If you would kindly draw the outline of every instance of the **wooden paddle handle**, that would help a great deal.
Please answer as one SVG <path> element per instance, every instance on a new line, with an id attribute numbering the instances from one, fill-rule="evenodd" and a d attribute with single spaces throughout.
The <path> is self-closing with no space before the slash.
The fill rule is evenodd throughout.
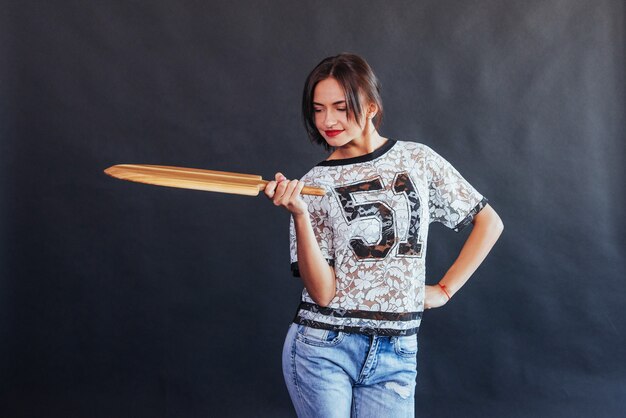
<path id="1" fill-rule="evenodd" d="M 305 186 L 302 190 L 301 194 L 306 195 L 321 196 L 325 196 L 326 194 L 326 190 L 322 188 L 318 187 L 310 186 Z"/>
<path id="2" fill-rule="evenodd" d="M 306 186 L 301 190 L 301 195 L 302 195 L 325 196 L 327 194 L 325 189 L 323 188 L 318 187 L 314 186 Z M 262 192 L 269 181 L 265 180 L 262 180 L 262 182 L 259 182 L 259 190 Z"/>

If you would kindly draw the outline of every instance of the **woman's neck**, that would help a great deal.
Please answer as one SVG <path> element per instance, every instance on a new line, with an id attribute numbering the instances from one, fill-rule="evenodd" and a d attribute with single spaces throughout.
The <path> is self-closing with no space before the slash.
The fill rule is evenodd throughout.
<path id="1" fill-rule="evenodd" d="M 365 133 L 361 138 L 355 139 L 344 145 L 334 150 L 329 157 L 328 160 L 352 158 L 361 156 L 373 152 L 385 143 L 387 139 L 383 137 L 372 127 L 371 131 Z"/>

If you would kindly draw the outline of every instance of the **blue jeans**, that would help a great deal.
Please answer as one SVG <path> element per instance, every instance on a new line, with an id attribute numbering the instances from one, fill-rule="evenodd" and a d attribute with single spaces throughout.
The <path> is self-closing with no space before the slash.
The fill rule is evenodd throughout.
<path id="1" fill-rule="evenodd" d="M 333 418 L 362 417 L 391 418 L 414 417 L 414 395 L 417 372 L 417 335 L 405 336 L 371 336 L 318 329 L 291 323 L 284 344 L 282 361 L 284 378 L 298 417 Z"/>

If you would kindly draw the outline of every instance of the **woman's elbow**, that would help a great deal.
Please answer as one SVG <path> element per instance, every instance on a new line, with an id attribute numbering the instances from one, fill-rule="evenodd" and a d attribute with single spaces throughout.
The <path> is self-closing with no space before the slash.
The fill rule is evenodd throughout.
<path id="1" fill-rule="evenodd" d="M 498 216 L 495 228 L 498 234 L 498 236 L 501 235 L 504 229 L 504 225 L 501 219 Z"/>
<path id="2" fill-rule="evenodd" d="M 494 210 L 493 212 L 493 216 L 492 225 L 491 227 L 498 236 L 500 236 L 504 230 L 504 226 L 503 222 L 499 216 Z"/>
<path id="3" fill-rule="evenodd" d="M 327 307 L 331 303 L 335 296 L 335 292 L 333 290 L 332 294 L 331 292 L 327 292 L 323 294 L 318 294 L 314 296 L 310 295 L 314 302 L 318 305 L 322 307 Z"/>
<path id="4" fill-rule="evenodd" d="M 330 287 L 323 289 L 317 289 L 313 292 L 309 291 L 309 295 L 316 304 L 322 307 L 327 307 L 332 301 L 335 298 L 336 290 L 335 286 Z"/>
<path id="5" fill-rule="evenodd" d="M 489 225 L 489 229 L 494 241 L 498 240 L 502 234 L 504 229 L 504 225 L 500 217 L 494 212 L 494 219 L 492 219 Z"/>
<path id="6" fill-rule="evenodd" d="M 504 225 L 501 219 L 494 209 L 489 205 L 488 205 L 476 215 L 475 219 L 475 223 L 479 223 L 483 225 L 493 234 L 497 237 L 501 235 L 504 229 Z"/>

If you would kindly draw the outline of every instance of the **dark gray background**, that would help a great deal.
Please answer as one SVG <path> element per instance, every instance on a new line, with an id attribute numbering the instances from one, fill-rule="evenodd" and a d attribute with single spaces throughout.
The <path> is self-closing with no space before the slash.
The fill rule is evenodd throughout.
<path id="1" fill-rule="evenodd" d="M 422 417 L 616 417 L 626 409 L 626 353 L 624 244 L 624 2 L 619 0 L 466 1 L 155 1 L 4 1 L 0 21 L 0 417 L 99 417 L 294 416 L 279 370 L 282 340 L 297 305 L 301 284 L 288 273 L 288 214 L 263 199 L 148 186 L 110 179 L 101 170 L 116 163 L 166 164 L 273 175 L 279 169 L 290 177 L 300 176 L 326 155 L 306 139 L 298 111 L 305 76 L 322 58 L 344 51 L 358 52 L 369 61 L 382 82 L 386 116 L 381 132 L 384 136 L 426 143 L 446 158 L 489 200 L 506 224 L 501 241 L 465 288 L 443 309 L 426 313 L 420 336 L 417 412 Z M 453 260 L 468 233 L 455 234 L 439 225 L 432 225 L 428 261 L 428 282 L 436 282 Z"/>

